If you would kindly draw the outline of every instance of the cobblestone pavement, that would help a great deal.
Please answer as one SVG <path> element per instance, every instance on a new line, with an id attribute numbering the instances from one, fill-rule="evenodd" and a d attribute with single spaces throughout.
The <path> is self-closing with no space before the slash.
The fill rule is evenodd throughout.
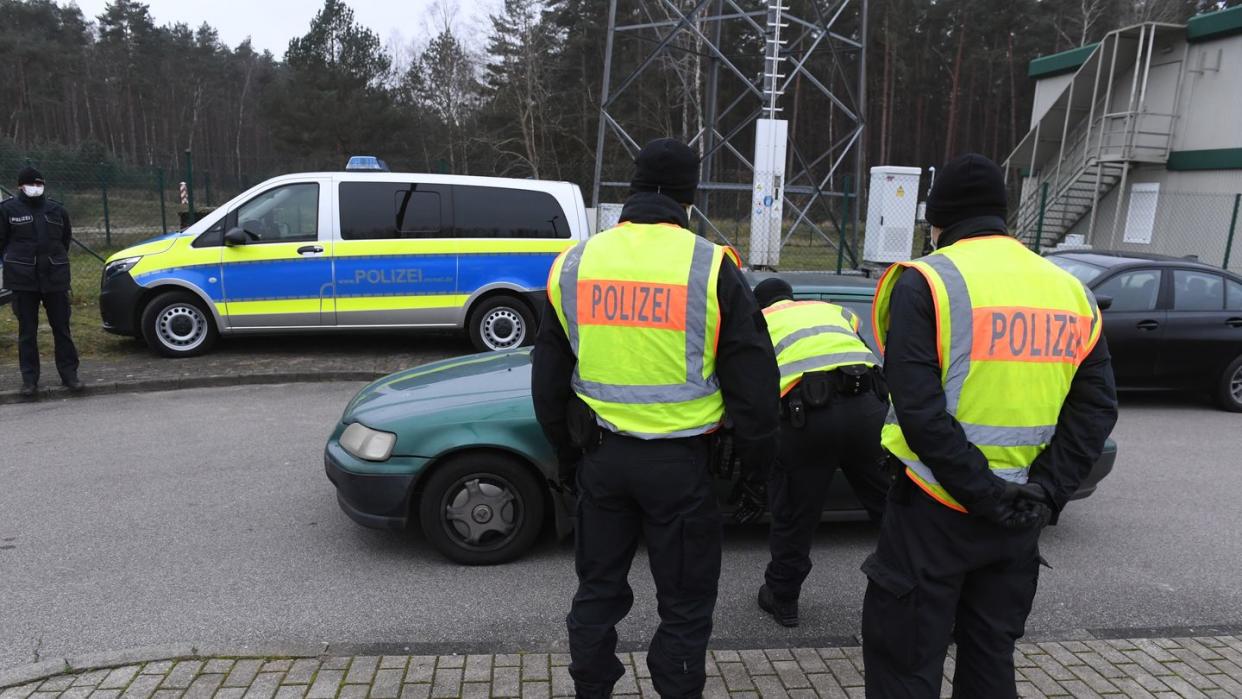
<path id="1" fill-rule="evenodd" d="M 124 341 L 132 345 L 132 352 L 113 358 L 83 360 L 79 373 L 89 392 L 106 393 L 257 383 L 282 383 L 300 381 L 371 380 L 402 369 L 445 358 L 475 352 L 461 332 L 407 332 L 339 335 L 330 334 L 227 338 L 220 341 L 213 351 L 203 356 L 174 360 L 156 356 L 137 340 Z M 0 357 L 0 403 L 18 402 L 21 379 L 15 357 Z M 69 395 L 60 385 L 52 357 L 42 358 L 41 399 Z"/>
<path id="2" fill-rule="evenodd" d="M 507 655 L 347 656 L 296 658 L 201 658 L 171 659 L 57 675 L 0 691 L 0 699 L 378 699 L 445 699 L 451 697 L 548 697 L 573 696 L 565 654 L 511 654 Z M 1215 636 L 1022 643 L 1015 654 L 1020 697 L 1242 697 L 1242 636 Z M 712 651 L 707 666 L 705 697 L 863 697 L 863 671 L 860 647 Z M 620 654 L 627 672 L 615 689 L 615 696 L 655 697 L 643 653 Z M 953 674 L 952 656 L 946 664 L 946 676 Z M 946 678 L 942 696 L 948 696 L 952 686 Z"/>

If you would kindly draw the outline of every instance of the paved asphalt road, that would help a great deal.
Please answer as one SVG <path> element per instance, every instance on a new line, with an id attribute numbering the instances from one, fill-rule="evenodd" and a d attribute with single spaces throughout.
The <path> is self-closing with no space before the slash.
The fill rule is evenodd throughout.
<path id="1" fill-rule="evenodd" d="M 370 531 L 355 525 L 339 512 L 320 457 L 326 433 L 357 386 L 332 384 L 233 388 L 101 397 L 0 407 L 0 668 L 30 662 L 35 656 L 85 653 L 172 642 L 253 642 L 416 643 L 420 651 L 551 649 L 564 647 L 563 619 L 573 588 L 571 548 L 546 538 L 527 559 L 501 568 L 462 568 L 444 562 L 415 534 Z M 1173 397 L 1129 399 L 1115 435 L 1122 447 L 1118 468 L 1092 499 L 1071 505 L 1060 526 L 1046 532 L 1043 549 L 1055 570 L 1044 572 L 1029 631 L 1048 636 L 1084 628 L 1150 627 L 1242 623 L 1242 541 L 1237 518 L 1242 469 L 1238 469 L 1242 417 Z M 864 581 L 858 567 L 872 545 L 875 532 L 867 525 L 823 525 L 799 630 L 782 631 L 758 612 L 752 599 L 766 558 L 762 526 L 729 530 L 715 637 L 723 646 L 762 647 L 828 643 L 857 633 Z M 620 634 L 630 646 L 644 643 L 656 620 L 652 588 L 641 553 L 632 576 L 638 602 Z"/>

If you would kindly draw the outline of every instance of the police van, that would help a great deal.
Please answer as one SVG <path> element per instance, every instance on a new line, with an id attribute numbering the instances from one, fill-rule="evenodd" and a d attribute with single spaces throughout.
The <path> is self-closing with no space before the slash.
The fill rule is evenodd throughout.
<path id="1" fill-rule="evenodd" d="M 579 188 L 572 183 L 484 177 L 391 173 L 375 158 L 352 158 L 346 171 L 294 174 L 275 177 L 239 195 L 187 229 L 125 249 L 108 258 L 102 277 L 100 307 L 105 330 L 144 339 L 154 352 L 171 358 L 207 352 L 220 335 L 389 328 L 464 328 L 479 351 L 503 350 L 532 343 L 551 263 L 559 253 L 588 236 L 588 219 Z"/>

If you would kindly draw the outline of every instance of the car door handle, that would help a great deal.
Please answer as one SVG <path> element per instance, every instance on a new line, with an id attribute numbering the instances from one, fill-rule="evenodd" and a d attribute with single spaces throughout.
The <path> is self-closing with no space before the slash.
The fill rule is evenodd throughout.
<path id="1" fill-rule="evenodd" d="M 1141 330 L 1154 330 L 1159 328 L 1159 322 L 1154 320 L 1145 320 L 1137 323 L 1136 327 Z"/>
<path id="2" fill-rule="evenodd" d="M 1225 321 L 1226 325 L 1237 328 L 1238 327 L 1242 327 L 1242 317 L 1232 317 Z"/>
<path id="3" fill-rule="evenodd" d="M 318 254 L 323 253 L 323 247 L 316 245 L 305 245 L 297 249 L 297 253 L 301 255 Z"/>

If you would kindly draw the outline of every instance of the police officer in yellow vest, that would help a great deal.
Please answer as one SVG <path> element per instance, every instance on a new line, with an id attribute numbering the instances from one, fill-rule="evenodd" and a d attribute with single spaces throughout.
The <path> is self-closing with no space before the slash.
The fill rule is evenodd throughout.
<path id="1" fill-rule="evenodd" d="M 831 478 L 840 466 L 859 500 L 877 523 L 883 510 L 889 479 L 882 469 L 881 433 L 888 407 L 878 360 L 859 336 L 859 318 L 844 307 L 820 301 L 794 301 L 791 285 L 779 278 L 768 278 L 756 285 L 755 295 L 763 311 L 781 375 L 781 431 L 779 457 L 768 478 L 766 491 L 772 522 L 769 537 L 771 556 L 758 597 L 758 605 L 783 626 L 797 626 L 800 589 L 812 567 L 810 553 L 813 537 L 823 511 Z"/>
<path id="2" fill-rule="evenodd" d="M 658 139 L 642 149 L 620 224 L 566 251 L 552 265 L 548 287 L 549 301 L 533 352 L 532 389 L 536 416 L 562 464 L 562 484 L 578 488 L 575 561 L 579 584 L 567 621 L 571 655 L 570 671 L 578 696 L 607 697 L 624 670 L 616 655 L 616 626 L 634 603 L 627 577 L 640 538 L 646 542 L 661 622 L 651 642 L 647 659 L 655 691 L 666 697 L 700 696 L 705 682 L 705 654 L 711 631 L 721 560 L 721 522 L 708 468 L 709 436 L 721 426 L 727 408 L 735 429 L 735 444 L 745 466 L 761 469 L 775 455 L 779 388 L 775 357 L 754 298 L 732 257 L 723 248 L 689 232 L 686 206 L 693 201 L 698 179 L 698 157 L 689 147 L 672 139 Z"/>
<path id="3" fill-rule="evenodd" d="M 1098 458 L 1117 417 L 1111 364 L 1094 299 L 1082 284 L 1005 233 L 1006 196 L 1001 170 L 985 157 L 973 153 L 954 160 L 941 169 L 929 195 L 926 215 L 937 250 L 932 255 L 891 267 L 879 282 L 874 307 L 874 323 L 894 406 L 882 440 L 900 474 L 891 488 L 877 548 L 861 567 L 869 578 L 862 618 L 867 697 L 938 697 L 947 645 L 957 642 L 953 697 L 1016 697 L 1013 651 L 1034 601 L 1040 559 L 1038 541 L 1042 527 L 1054 519 Z"/>

